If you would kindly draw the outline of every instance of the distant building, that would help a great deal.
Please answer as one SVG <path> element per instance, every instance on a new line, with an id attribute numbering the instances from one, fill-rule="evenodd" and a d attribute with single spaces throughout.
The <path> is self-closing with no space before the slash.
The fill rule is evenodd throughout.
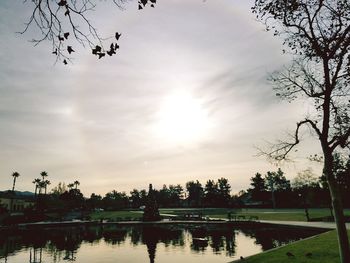
<path id="1" fill-rule="evenodd" d="M 7 209 L 8 211 L 13 212 L 21 212 L 27 208 L 32 207 L 33 207 L 35 203 L 33 199 L 33 198 L 27 196 L 17 195 L 17 194 L 10 191 L 6 191 L 8 192 L 1 192 L 0 195 L 0 206 L 1 206 Z"/>

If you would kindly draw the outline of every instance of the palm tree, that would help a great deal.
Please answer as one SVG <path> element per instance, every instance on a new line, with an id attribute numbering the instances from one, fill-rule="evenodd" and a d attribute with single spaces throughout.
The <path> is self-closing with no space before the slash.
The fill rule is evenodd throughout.
<path id="1" fill-rule="evenodd" d="M 44 182 L 45 192 L 45 196 L 47 193 L 47 186 L 51 184 L 52 183 L 48 180 L 45 180 Z"/>
<path id="2" fill-rule="evenodd" d="M 45 177 L 49 176 L 48 175 L 46 171 L 42 171 L 40 174 L 42 177 L 43 182 L 45 179 Z"/>
<path id="3" fill-rule="evenodd" d="M 42 189 L 45 188 L 45 181 L 44 180 L 40 180 L 39 185 L 38 183 L 39 192 L 39 196 L 42 192 Z"/>
<path id="4" fill-rule="evenodd" d="M 37 178 L 33 180 L 32 183 L 35 184 L 35 197 L 37 194 L 37 190 L 41 181 L 41 179 L 39 178 Z"/>
<path id="5" fill-rule="evenodd" d="M 78 185 L 80 185 L 80 183 L 77 179 L 76 182 L 75 180 L 73 184 L 75 185 L 75 189 L 77 189 Z"/>
<path id="6" fill-rule="evenodd" d="M 13 172 L 12 174 L 13 180 L 13 184 L 12 191 L 14 191 L 17 177 L 18 177 L 21 175 L 17 172 Z"/>

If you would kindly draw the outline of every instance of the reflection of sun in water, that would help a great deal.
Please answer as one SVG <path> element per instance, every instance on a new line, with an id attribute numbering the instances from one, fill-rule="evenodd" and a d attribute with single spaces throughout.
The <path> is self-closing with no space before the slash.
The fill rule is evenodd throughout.
<path id="1" fill-rule="evenodd" d="M 209 121 L 207 116 L 207 112 L 203 108 L 199 100 L 186 93 L 174 93 L 164 99 L 159 112 L 156 127 L 155 127 L 157 135 L 169 141 L 177 143 L 196 141 L 204 136 L 208 129 L 209 125 Z"/>

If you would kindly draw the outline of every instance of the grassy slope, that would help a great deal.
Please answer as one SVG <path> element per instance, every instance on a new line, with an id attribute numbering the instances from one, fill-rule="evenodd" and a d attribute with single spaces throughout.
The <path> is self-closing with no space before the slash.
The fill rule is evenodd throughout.
<path id="1" fill-rule="evenodd" d="M 262 253 L 245 259 L 244 262 L 247 263 L 279 263 L 283 262 L 304 263 L 310 263 L 314 262 L 321 263 L 339 263 L 340 260 L 338 250 L 337 239 L 335 230 L 307 239 L 299 241 L 289 245 Z M 296 256 L 291 258 L 286 255 L 287 251 L 292 253 Z M 312 257 L 306 257 L 305 254 L 310 252 L 312 253 Z M 349 236 L 350 235 L 350 231 L 348 231 Z"/>

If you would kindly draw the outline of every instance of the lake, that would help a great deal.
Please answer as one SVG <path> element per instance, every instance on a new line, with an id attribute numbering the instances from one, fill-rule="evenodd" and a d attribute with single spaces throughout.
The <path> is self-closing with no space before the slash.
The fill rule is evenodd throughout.
<path id="1" fill-rule="evenodd" d="M 105 226 L 91 226 L 52 228 L 39 228 L 27 230 L 19 230 L 14 233 L 0 233 L 0 262 L 14 263 L 33 262 L 79 262 L 83 263 L 102 262 L 106 263 L 113 262 L 127 263 L 154 262 L 178 263 L 183 262 L 214 263 L 227 262 L 254 254 L 320 233 L 320 231 L 312 229 L 269 227 L 251 227 L 237 228 L 226 225 L 157 225 L 144 225 L 130 226 L 109 225 Z"/>

